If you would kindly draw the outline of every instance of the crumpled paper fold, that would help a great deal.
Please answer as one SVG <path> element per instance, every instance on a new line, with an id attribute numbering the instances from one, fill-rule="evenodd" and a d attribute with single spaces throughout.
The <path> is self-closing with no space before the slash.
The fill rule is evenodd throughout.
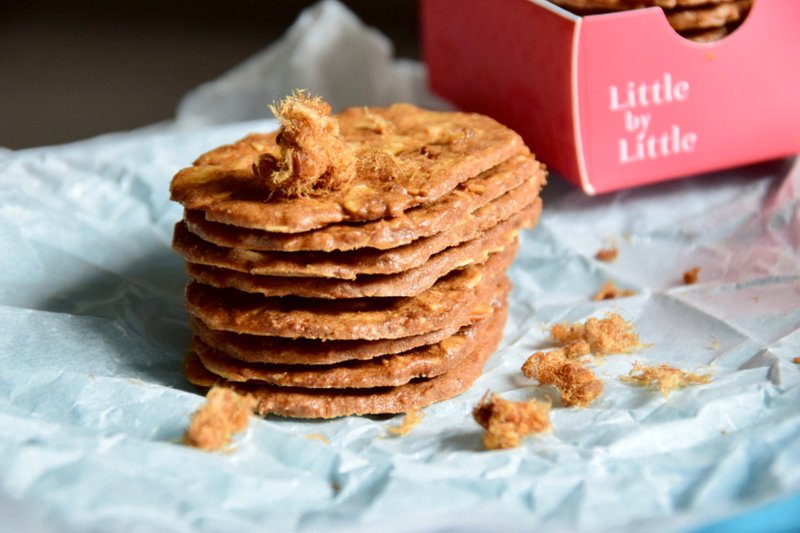
<path id="1" fill-rule="evenodd" d="M 378 31 L 367 27 L 338 1 L 326 0 L 305 11 L 280 41 L 247 60 L 219 78 L 204 84 L 189 93 L 180 103 L 177 114 L 178 126 L 188 127 L 231 122 L 271 116 L 267 104 L 280 100 L 295 89 L 305 89 L 316 95 L 322 95 L 335 111 L 354 106 L 386 106 L 396 102 L 410 102 L 431 109 L 443 109 L 451 107 L 426 89 L 424 66 L 417 61 L 392 59 L 393 47 L 390 41 Z"/>

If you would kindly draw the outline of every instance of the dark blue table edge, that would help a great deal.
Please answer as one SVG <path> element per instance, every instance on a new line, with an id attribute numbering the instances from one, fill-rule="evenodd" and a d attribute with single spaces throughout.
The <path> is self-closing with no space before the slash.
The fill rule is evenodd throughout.
<path id="1" fill-rule="evenodd" d="M 776 501 L 761 505 L 737 515 L 713 522 L 692 530 L 691 533 L 746 533 L 754 532 L 763 533 L 781 533 L 800 532 L 800 490 L 790 496 Z"/>

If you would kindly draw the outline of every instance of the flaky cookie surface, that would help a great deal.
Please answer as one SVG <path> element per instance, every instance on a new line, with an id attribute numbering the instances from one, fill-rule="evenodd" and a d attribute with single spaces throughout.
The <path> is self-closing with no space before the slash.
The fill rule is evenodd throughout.
<path id="1" fill-rule="evenodd" d="M 355 155 L 354 177 L 347 185 L 318 196 L 281 197 L 268 188 L 254 167 L 265 156 L 279 157 L 278 134 L 253 134 L 236 143 L 213 150 L 200 157 L 193 166 L 183 169 L 173 178 L 170 190 L 172 199 L 191 209 L 203 211 L 207 220 L 278 233 L 297 233 L 340 222 L 364 221 L 399 215 L 409 208 L 434 202 L 463 182 L 499 164 L 515 154 L 527 151 L 521 138 L 511 130 L 483 115 L 427 111 L 408 104 L 398 104 L 385 108 L 351 108 L 337 115 L 340 136 Z"/>

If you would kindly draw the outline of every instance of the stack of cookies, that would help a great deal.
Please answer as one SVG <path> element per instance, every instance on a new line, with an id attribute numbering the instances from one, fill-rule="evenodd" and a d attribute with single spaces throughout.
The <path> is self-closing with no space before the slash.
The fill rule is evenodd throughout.
<path id="1" fill-rule="evenodd" d="M 279 132 L 253 135 L 207 153 L 172 179 L 171 196 L 185 207 L 185 217 L 176 225 L 173 246 L 185 259 L 192 280 L 185 292 L 194 335 L 184 368 L 191 383 L 204 387 L 221 384 L 255 396 L 259 413 L 308 418 L 406 412 L 459 394 L 470 386 L 501 339 L 510 284 L 504 273 L 516 255 L 518 230 L 535 225 L 541 211 L 539 192 L 547 174 L 515 133 L 483 115 L 429 112 L 410 105 L 395 105 L 385 109 L 355 108 L 333 116 L 325 102 L 296 92 L 273 110 L 281 122 Z"/>
<path id="2" fill-rule="evenodd" d="M 744 19 L 752 7 L 753 0 L 550 0 L 555 3 L 580 15 L 584 15 L 614 12 L 647 7 L 663 7 L 669 23 L 680 35 L 697 42 L 711 42 L 722 38 L 733 32 Z"/>

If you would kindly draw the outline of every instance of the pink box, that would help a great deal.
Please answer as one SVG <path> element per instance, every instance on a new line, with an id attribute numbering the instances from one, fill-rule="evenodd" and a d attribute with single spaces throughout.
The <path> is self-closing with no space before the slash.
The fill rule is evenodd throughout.
<path id="1" fill-rule="evenodd" d="M 670 27 L 660 7 L 578 17 L 545 0 L 421 0 L 423 47 L 432 89 L 464 109 L 490 115 L 521 133 L 540 159 L 591 194 L 599 193 L 800 153 L 800 0 L 755 0 L 749 16 L 734 33 L 719 41 L 702 45 L 683 38 Z"/>

